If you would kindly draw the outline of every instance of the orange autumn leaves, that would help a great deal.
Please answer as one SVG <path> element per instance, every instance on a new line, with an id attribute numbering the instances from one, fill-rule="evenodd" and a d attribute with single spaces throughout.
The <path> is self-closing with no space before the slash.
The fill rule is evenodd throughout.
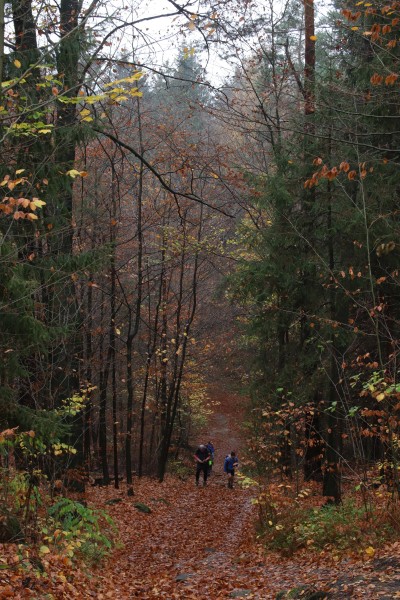
<path id="1" fill-rule="evenodd" d="M 383 81 L 387 86 L 392 85 L 394 85 L 398 79 L 398 75 L 396 74 L 391 74 L 385 77 L 385 78 L 381 75 L 377 73 L 374 73 L 374 74 L 370 79 L 371 84 L 375 86 L 382 85 Z"/>
<path id="2" fill-rule="evenodd" d="M 368 167 L 365 162 L 357 164 L 357 168 L 351 169 L 350 164 L 346 161 L 342 161 L 340 165 L 329 168 L 326 164 L 323 164 L 322 158 L 318 157 L 313 160 L 313 166 L 320 166 L 321 168 L 316 171 L 310 178 L 305 181 L 304 188 L 310 189 L 318 185 L 321 180 L 324 179 L 331 181 L 335 180 L 339 175 L 344 174 L 348 180 L 364 179 L 368 173 L 373 173 L 373 167 Z"/>
<path id="3" fill-rule="evenodd" d="M 350 9 L 346 8 L 342 10 L 342 14 L 350 24 L 357 23 L 362 17 L 366 17 L 370 23 L 372 18 L 386 19 L 387 23 L 376 22 L 369 25 L 367 30 L 362 31 L 362 35 L 369 38 L 374 44 L 378 44 L 392 50 L 397 44 L 396 29 L 400 22 L 398 14 L 400 7 L 400 2 L 392 2 L 380 7 L 370 2 L 358 1 L 355 6 L 360 9 L 353 13 Z M 350 27 L 352 31 L 359 31 L 359 25 Z"/>
<path id="4" fill-rule="evenodd" d="M 37 220 L 36 210 L 43 207 L 46 203 L 37 197 L 27 198 L 23 196 L 17 197 L 6 195 L 0 200 L 0 211 L 5 215 L 13 215 L 14 220 L 25 219 L 32 220 Z M 13 179 L 7 174 L 0 183 L 0 187 L 6 189 L 11 193 L 17 186 L 29 186 L 28 178 L 24 176 L 19 177 L 24 170 L 25 169 L 20 169 L 15 172 L 17 178 Z"/>

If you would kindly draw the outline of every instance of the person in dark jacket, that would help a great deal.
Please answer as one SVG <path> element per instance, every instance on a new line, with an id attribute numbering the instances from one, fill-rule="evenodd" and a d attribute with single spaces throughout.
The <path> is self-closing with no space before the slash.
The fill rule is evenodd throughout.
<path id="1" fill-rule="evenodd" d="M 233 484 L 235 472 L 235 468 L 238 467 L 238 458 L 235 451 L 233 451 L 225 458 L 224 465 L 224 471 L 228 476 L 228 488 L 233 488 Z"/>
<path id="2" fill-rule="evenodd" d="M 208 462 L 210 459 L 210 455 L 209 451 L 205 445 L 201 444 L 196 451 L 194 455 L 194 458 L 196 462 L 196 484 L 198 487 L 199 483 L 200 473 L 203 472 L 203 486 L 206 486 L 208 471 Z"/>

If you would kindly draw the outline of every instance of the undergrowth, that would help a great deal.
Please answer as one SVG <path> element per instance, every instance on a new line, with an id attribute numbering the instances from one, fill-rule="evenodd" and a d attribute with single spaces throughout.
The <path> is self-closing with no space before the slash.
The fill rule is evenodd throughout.
<path id="1" fill-rule="evenodd" d="M 286 556 L 304 548 L 319 551 L 327 551 L 336 554 L 355 553 L 373 555 L 376 548 L 389 541 L 397 538 L 400 531 L 400 505 L 394 502 L 386 503 L 384 493 L 370 499 L 367 506 L 359 495 L 349 496 L 339 505 L 330 504 L 308 505 L 307 491 L 295 498 L 282 497 L 263 491 L 255 501 L 259 509 L 259 534 L 268 550 L 277 551 Z"/>
<path id="2" fill-rule="evenodd" d="M 53 521 L 53 537 L 46 538 L 56 544 L 67 549 L 67 555 L 72 556 L 77 555 L 83 558 L 84 562 L 94 564 L 102 560 L 112 548 L 112 538 L 115 531 L 114 523 L 105 511 L 90 508 L 77 501 L 64 497 L 49 508 L 48 513 Z"/>
<path id="3" fill-rule="evenodd" d="M 184 480 L 188 478 L 193 474 L 194 470 L 192 465 L 189 465 L 187 461 L 183 459 L 177 459 L 168 461 L 168 472 Z"/>
<path id="4" fill-rule="evenodd" d="M 86 506 L 84 502 L 61 496 L 55 499 L 54 494 L 64 489 L 62 480 L 53 480 L 42 467 L 52 461 L 55 473 L 58 457 L 71 453 L 74 449 L 54 438 L 47 441 L 33 431 L 18 433 L 15 428 L 0 433 L 0 543 L 11 544 L 18 544 L 17 556 L 21 566 L 32 564 L 40 564 L 48 554 L 63 556 L 68 564 L 80 561 L 88 564 L 97 563 L 108 554 L 112 547 L 115 534 L 114 524 L 106 512 Z"/>

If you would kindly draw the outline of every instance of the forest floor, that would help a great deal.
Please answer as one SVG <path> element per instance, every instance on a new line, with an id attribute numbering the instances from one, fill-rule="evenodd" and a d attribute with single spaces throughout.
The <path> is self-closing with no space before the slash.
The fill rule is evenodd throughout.
<path id="1" fill-rule="evenodd" d="M 389 599 L 400 598 L 400 543 L 387 546 L 372 558 L 342 557 L 312 552 L 308 548 L 290 558 L 266 552 L 256 534 L 257 507 L 251 502 L 255 491 L 237 486 L 232 490 L 227 488 L 222 466 L 224 457 L 232 448 L 241 452 L 240 427 L 243 417 L 240 408 L 243 398 L 215 390 L 213 400 L 218 403 L 202 442 L 212 440 L 216 448 L 216 462 L 208 487 L 195 487 L 194 474 L 185 480 L 169 475 L 162 484 L 146 478 L 136 481 L 134 497 L 127 497 L 125 486 L 118 490 L 111 488 L 91 488 L 88 492 L 88 503 L 107 510 L 117 525 L 121 544 L 104 563 L 91 569 L 65 564 L 61 574 L 59 563 L 48 554 L 45 563 L 47 573 L 40 582 L 29 577 L 7 579 L 6 573 L 0 573 L 0 598 L 39 598 L 44 600 L 77 598 L 116 599 L 216 600 L 227 598 L 247 598 L 261 600 L 275 600 L 278 593 L 304 587 L 297 595 L 279 597 L 308 598 L 311 590 L 320 592 L 315 598 L 331 598 L 335 600 L 347 598 Z M 151 509 L 150 513 L 143 513 L 135 506 L 139 501 Z"/>

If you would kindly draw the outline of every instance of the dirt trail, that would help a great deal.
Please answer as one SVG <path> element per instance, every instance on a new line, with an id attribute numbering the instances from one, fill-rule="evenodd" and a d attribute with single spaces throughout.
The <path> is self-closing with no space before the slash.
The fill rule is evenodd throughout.
<path id="1" fill-rule="evenodd" d="M 55 562 L 53 567 L 42 559 L 49 572 L 42 580 L 34 581 L 24 575 L 17 587 L 10 585 L 5 572 L 7 594 L 0 597 L 66 600 L 72 599 L 124 600 L 136 598 L 143 600 L 220 600 L 228 598 L 247 598 L 255 600 L 276 600 L 278 592 L 287 591 L 304 586 L 321 591 L 321 599 L 329 589 L 331 600 L 357 599 L 388 600 L 400 597 L 400 542 L 395 543 L 371 561 L 333 558 L 329 553 L 322 556 L 307 549 L 290 558 L 265 553 L 262 543 L 257 542 L 255 527 L 256 508 L 252 501 L 252 491 L 240 488 L 228 489 L 223 471 L 224 456 L 232 449 L 237 450 L 240 459 L 242 446 L 243 399 L 214 387 L 210 392 L 216 407 L 208 428 L 193 444 L 212 440 L 216 449 L 216 461 L 208 487 L 195 487 L 194 472 L 186 481 L 170 476 L 161 484 L 149 477 L 134 481 L 135 497 L 127 497 L 125 485 L 119 491 L 110 487 L 87 490 L 89 503 L 107 511 L 114 518 L 123 545 L 97 567 L 87 569 L 83 562 L 69 567 L 68 559 L 48 554 Z M 308 598 L 304 590 L 300 595 L 287 597 Z M 151 512 L 140 512 L 145 504 Z"/>
<path id="2" fill-rule="evenodd" d="M 216 600 L 228 598 L 247 598 L 257 600 L 275 600 L 278 592 L 306 585 L 319 590 L 331 590 L 330 598 L 337 600 L 348 598 L 396 598 L 390 585 L 400 582 L 397 566 L 386 572 L 386 579 L 377 576 L 375 563 L 357 564 L 357 572 L 353 573 L 351 564 L 334 563 L 327 557 L 314 564 L 315 556 L 306 551 L 292 559 L 285 559 L 276 555 L 266 555 L 255 535 L 255 507 L 251 500 L 252 492 L 236 486 L 233 490 L 227 489 L 223 468 L 224 457 L 233 448 L 241 455 L 241 424 L 243 420 L 243 398 L 213 388 L 211 398 L 219 403 L 206 431 L 196 443 L 212 440 L 216 448 L 216 462 L 208 487 L 195 487 L 194 474 L 188 480 L 182 481 L 175 477 L 169 477 L 161 484 L 147 478 L 135 482 L 135 498 L 128 500 L 124 488 L 117 492 L 110 488 L 96 491 L 95 503 L 103 508 L 107 498 L 116 497 L 121 501 L 107 508 L 118 524 L 124 547 L 116 553 L 102 572 L 95 573 L 96 583 L 81 597 L 119 600 L 137 598 L 144 600 Z M 151 508 L 151 514 L 140 513 L 134 505 L 141 501 Z"/>
<path id="3" fill-rule="evenodd" d="M 240 565 L 245 563 L 245 548 L 253 536 L 253 508 L 249 492 L 236 487 L 232 490 L 228 489 L 223 471 L 223 459 L 233 447 L 240 453 L 240 428 L 242 399 L 234 395 L 212 390 L 213 401 L 219 403 L 201 441 L 213 440 L 216 450 L 215 465 L 207 487 L 195 487 L 194 476 L 184 482 L 169 477 L 162 485 L 149 481 L 139 482 L 136 491 L 137 500 L 145 503 L 153 509 L 151 514 L 140 514 L 132 505 L 124 507 L 123 521 L 125 526 L 122 533 L 124 548 L 115 559 L 116 567 L 112 577 L 115 590 L 114 598 L 130 597 L 139 597 L 145 600 L 154 598 L 213 600 L 218 598 L 241 597 L 229 594 L 247 595 L 247 573 L 242 576 Z M 110 592 L 110 583 L 108 575 L 101 596 Z M 115 504 L 115 514 L 120 515 L 121 505 Z M 129 511 L 134 525 L 129 527 Z"/>
<path id="4" fill-rule="evenodd" d="M 107 508 L 118 524 L 124 546 L 114 557 L 112 573 L 108 570 L 100 576 L 101 584 L 89 595 L 100 600 L 108 598 L 121 600 L 127 598 L 181 600 L 217 600 L 229 598 L 247 598 L 257 600 L 275 600 L 277 592 L 302 584 L 301 568 L 295 561 L 285 564 L 280 557 L 268 561 L 262 548 L 255 540 L 255 507 L 252 501 L 252 492 L 236 485 L 233 490 L 227 488 L 223 467 L 224 457 L 234 448 L 241 457 L 243 410 L 246 399 L 214 387 L 209 391 L 216 408 L 206 430 L 193 443 L 194 445 L 211 440 L 216 448 L 215 465 L 207 487 L 195 487 L 194 473 L 186 482 L 169 476 L 161 485 L 153 480 L 143 479 L 135 483 L 135 499 L 127 501 L 124 488 L 117 493 L 109 488 L 97 491 L 97 500 L 103 507 L 106 497 L 119 496 L 122 502 Z M 151 507 L 151 514 L 141 514 L 133 506 L 138 500 Z M 318 581 L 328 580 L 331 575 L 328 569 L 326 573 L 318 572 Z"/>

